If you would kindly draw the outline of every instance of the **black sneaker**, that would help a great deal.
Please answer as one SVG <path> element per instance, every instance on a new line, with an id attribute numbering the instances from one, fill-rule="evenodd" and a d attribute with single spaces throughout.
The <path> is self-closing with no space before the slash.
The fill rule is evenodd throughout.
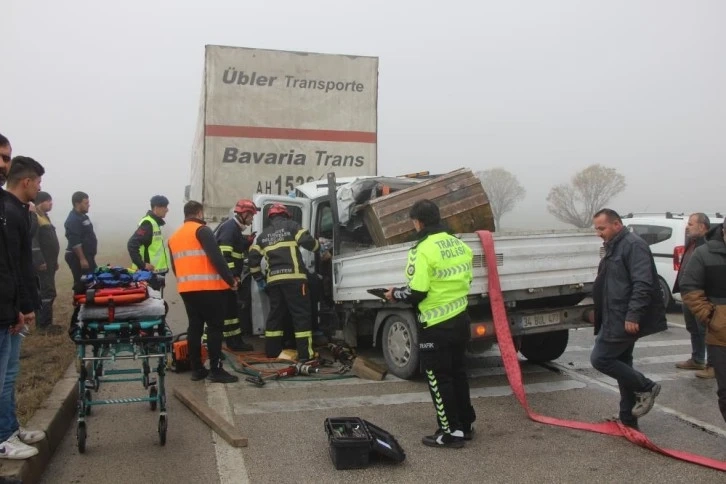
<path id="1" fill-rule="evenodd" d="M 456 448 L 462 448 L 465 444 L 464 432 L 459 430 L 452 433 L 446 433 L 438 431 L 433 435 L 422 437 L 422 443 L 427 446 L 433 447 Z"/>
<path id="2" fill-rule="evenodd" d="M 632 409 L 632 414 L 634 418 L 639 418 L 647 414 L 653 407 L 655 399 L 658 395 L 661 389 L 661 385 L 656 382 L 649 391 L 643 392 L 635 392 L 636 402 Z"/>
<path id="3" fill-rule="evenodd" d="M 199 381 L 204 379 L 208 376 L 209 372 L 209 370 L 203 367 L 201 369 L 195 370 L 192 371 L 191 378 L 192 381 Z"/>
<path id="4" fill-rule="evenodd" d="M 210 382 L 221 383 L 233 383 L 238 381 L 239 379 L 238 377 L 229 373 L 222 368 L 211 369 L 207 378 Z"/>

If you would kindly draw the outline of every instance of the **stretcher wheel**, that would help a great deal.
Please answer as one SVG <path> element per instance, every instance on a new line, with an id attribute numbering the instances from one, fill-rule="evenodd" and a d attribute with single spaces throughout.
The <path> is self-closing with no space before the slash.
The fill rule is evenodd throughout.
<path id="1" fill-rule="evenodd" d="M 86 448 L 86 427 L 85 422 L 81 421 L 77 423 L 77 430 L 76 434 L 79 453 L 84 453 Z"/>
<path id="2" fill-rule="evenodd" d="M 92 412 L 91 405 L 87 403 L 92 399 L 91 396 L 92 396 L 91 391 L 90 389 L 86 389 L 84 393 L 84 396 L 83 407 L 85 411 L 85 415 L 87 416 L 91 415 Z"/>
<path id="3" fill-rule="evenodd" d="M 166 442 L 167 424 L 167 420 L 165 415 L 160 415 L 159 417 L 158 430 L 160 442 L 161 445 L 164 446 Z"/>
<path id="4" fill-rule="evenodd" d="M 151 386 L 149 390 L 149 398 L 157 398 L 158 393 L 157 388 L 156 386 Z M 150 407 L 152 411 L 155 411 L 157 407 L 157 402 L 158 401 L 154 400 L 149 402 L 150 403 Z"/>

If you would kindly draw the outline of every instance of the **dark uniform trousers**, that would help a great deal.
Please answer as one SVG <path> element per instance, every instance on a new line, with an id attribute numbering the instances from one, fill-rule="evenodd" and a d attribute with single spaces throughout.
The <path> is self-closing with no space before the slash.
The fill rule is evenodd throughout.
<path id="1" fill-rule="evenodd" d="M 96 265 L 95 258 L 87 258 L 89 265 L 88 271 L 84 271 L 82 270 L 80 261 L 75 253 L 71 251 L 67 250 L 65 253 L 65 259 L 72 273 L 74 284 L 80 283 L 82 276 L 92 272 L 96 269 Z"/>
<path id="2" fill-rule="evenodd" d="M 190 363 L 194 370 L 202 368 L 201 355 L 201 344 L 205 323 L 207 327 L 207 346 L 210 362 L 210 369 L 221 368 L 223 329 L 228 290 L 213 290 L 211 291 L 193 291 L 180 293 L 187 313 L 189 324 L 187 331 L 187 338 L 189 347 Z"/>
<path id="3" fill-rule="evenodd" d="M 55 274 L 55 270 L 46 270 L 44 271 L 37 271 L 40 287 L 41 307 L 37 315 L 37 324 L 39 328 L 47 327 L 53 323 L 53 305 L 56 297 Z"/>
<path id="4" fill-rule="evenodd" d="M 285 322 L 291 320 L 293 324 L 297 351 L 299 360 L 306 360 L 312 358 L 313 354 L 312 343 L 312 324 L 310 296 L 307 281 L 291 281 L 274 283 L 267 286 L 266 290 L 270 305 L 270 312 L 266 321 L 265 340 L 266 356 L 272 358 L 277 357 L 283 349 L 283 341 Z"/>
<path id="5" fill-rule="evenodd" d="M 470 389 L 466 372 L 465 357 L 466 345 L 470 337 L 470 320 L 466 311 L 448 320 L 420 330 L 420 361 L 428 382 L 429 388 L 435 408 L 440 429 L 446 432 L 453 432 L 457 430 L 467 431 L 476 418 L 475 412 L 470 399 Z"/>

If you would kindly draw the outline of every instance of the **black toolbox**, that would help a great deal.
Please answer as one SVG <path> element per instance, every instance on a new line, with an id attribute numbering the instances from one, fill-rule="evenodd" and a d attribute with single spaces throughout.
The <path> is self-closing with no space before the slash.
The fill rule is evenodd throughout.
<path id="1" fill-rule="evenodd" d="M 396 463 L 402 462 L 405 458 L 405 453 L 397 441 L 391 434 L 367 421 L 356 417 L 337 417 L 335 418 L 327 418 L 324 423 L 329 442 L 329 452 L 334 465 L 338 470 L 363 468 L 369 465 L 371 453 L 382 456 Z"/>

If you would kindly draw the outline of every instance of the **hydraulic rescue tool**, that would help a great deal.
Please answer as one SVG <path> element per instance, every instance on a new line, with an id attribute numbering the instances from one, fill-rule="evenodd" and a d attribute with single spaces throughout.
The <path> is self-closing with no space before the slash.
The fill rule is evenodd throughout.
<path id="1" fill-rule="evenodd" d="M 313 374 L 319 373 L 319 362 L 315 361 L 311 361 L 306 363 L 299 362 L 290 366 L 276 370 L 269 374 L 263 376 L 261 373 L 253 376 L 248 376 L 245 380 L 260 387 L 264 386 L 267 381 L 272 380 L 276 380 L 282 378 L 301 375 L 306 376 Z"/>

